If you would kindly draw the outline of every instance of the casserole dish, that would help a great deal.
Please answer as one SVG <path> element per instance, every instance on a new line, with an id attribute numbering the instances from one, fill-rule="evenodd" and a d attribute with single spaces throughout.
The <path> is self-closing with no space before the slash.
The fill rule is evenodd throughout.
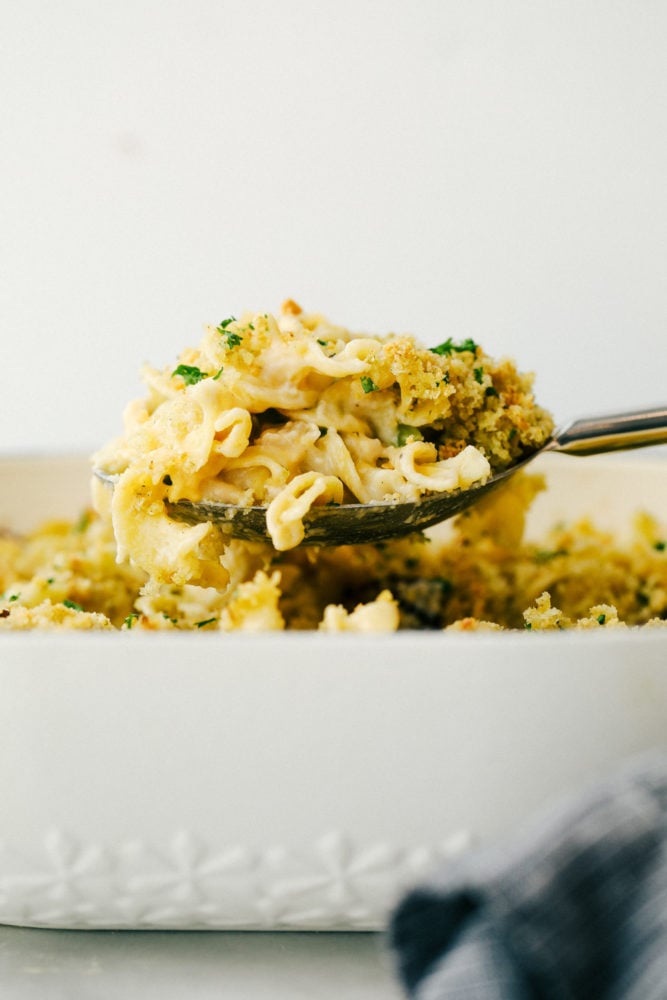
<path id="1" fill-rule="evenodd" d="M 531 634 L 521 632 L 350 634 L 291 633 L 235 634 L 9 632 L 0 636 L 0 922 L 30 926 L 72 928 L 289 929 L 375 929 L 382 926 L 398 894 L 453 851 L 505 833 L 554 796 L 608 771 L 625 756 L 663 744 L 667 738 L 667 627 Z M 597 523 L 622 530 L 638 508 L 662 515 L 667 495 L 667 461 L 634 456 L 575 459 L 549 455 L 537 461 L 550 486 L 534 503 L 529 530 L 537 533 L 554 520 L 591 512 Z M 72 516 L 88 499 L 89 463 L 75 456 L 0 460 L 0 523 L 25 531 L 47 516 Z"/>

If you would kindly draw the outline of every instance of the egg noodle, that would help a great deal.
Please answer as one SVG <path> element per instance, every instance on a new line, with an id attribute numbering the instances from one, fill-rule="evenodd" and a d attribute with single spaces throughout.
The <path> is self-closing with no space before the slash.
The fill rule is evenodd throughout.
<path id="1" fill-rule="evenodd" d="M 306 315 L 290 300 L 279 315 L 250 314 L 209 327 L 199 347 L 184 351 L 175 366 L 143 372 L 149 395 L 127 408 L 125 434 L 95 455 L 93 464 L 118 478 L 111 499 L 103 486 L 95 486 L 95 503 L 102 512 L 111 511 L 120 559 L 128 557 L 157 581 L 225 585 L 226 576 L 220 562 L 221 530 L 210 523 L 186 525 L 168 516 L 164 501 L 208 499 L 241 506 L 265 505 L 267 526 L 275 549 L 283 551 L 297 546 L 304 538 L 303 518 L 314 504 L 416 500 L 426 492 L 449 491 L 484 482 L 491 472 L 506 467 L 547 439 L 553 425 L 548 414 L 533 402 L 531 376 L 519 374 L 511 361 L 495 362 L 470 340 L 455 344 L 450 338 L 431 350 L 418 345 L 412 336 L 357 336 L 317 315 Z"/>
<path id="2" fill-rule="evenodd" d="M 542 484 L 539 476 L 521 475 L 442 531 L 373 545 L 324 547 L 302 546 L 304 517 L 314 505 L 411 501 L 428 493 L 454 490 L 478 483 L 539 447 L 553 430 L 550 415 L 533 401 L 531 374 L 519 373 L 511 359 L 494 360 L 470 339 L 457 342 L 432 330 L 434 347 L 423 347 L 408 335 L 356 335 L 288 301 L 278 316 L 255 312 L 208 327 L 198 347 L 187 349 L 164 370 L 145 368 L 146 397 L 127 406 L 124 434 L 93 456 L 93 465 L 116 479 L 113 490 L 93 478 L 94 508 L 76 523 L 48 523 L 28 537 L 0 535 L 0 629 L 63 628 L 238 630 L 319 629 L 326 631 L 387 631 L 399 628 L 450 629 L 608 627 L 622 624 L 661 623 L 667 616 L 667 561 L 661 528 L 646 515 L 638 520 L 634 540 L 623 549 L 587 522 L 561 527 L 538 546 L 523 539 L 525 511 Z M 265 506 L 271 544 L 232 539 L 218 524 L 184 524 L 169 516 L 165 503 L 183 499 Z"/>

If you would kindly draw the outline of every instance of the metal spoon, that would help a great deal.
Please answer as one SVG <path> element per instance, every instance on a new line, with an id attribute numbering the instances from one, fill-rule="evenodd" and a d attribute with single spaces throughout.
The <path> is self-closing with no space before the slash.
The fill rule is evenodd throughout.
<path id="1" fill-rule="evenodd" d="M 577 420 L 556 431 L 546 444 L 507 469 L 494 475 L 483 484 L 464 490 L 426 494 L 415 502 L 382 502 L 313 507 L 304 519 L 304 544 L 331 545 L 368 543 L 406 535 L 449 519 L 477 502 L 540 454 L 551 451 L 574 455 L 586 455 L 667 443 L 667 407 Z M 266 508 L 261 506 L 243 507 L 208 501 L 194 503 L 188 500 L 165 502 L 170 517 L 190 523 L 209 521 L 222 525 L 233 537 L 256 541 L 270 541 L 266 525 Z M 93 470 L 100 479 L 112 486 L 116 477 L 101 470 Z"/>

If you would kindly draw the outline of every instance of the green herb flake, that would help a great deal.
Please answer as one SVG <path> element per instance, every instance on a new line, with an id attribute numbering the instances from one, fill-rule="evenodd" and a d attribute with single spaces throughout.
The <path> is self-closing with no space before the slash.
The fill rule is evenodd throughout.
<path id="1" fill-rule="evenodd" d="M 217 372 L 212 377 L 213 380 L 218 380 L 222 374 L 223 372 L 223 366 L 221 366 Z"/>
<path id="2" fill-rule="evenodd" d="M 667 543 L 663 540 L 659 540 L 654 543 L 653 547 L 656 551 L 663 552 L 667 547 Z"/>
<path id="3" fill-rule="evenodd" d="M 236 322 L 236 317 L 231 316 L 221 321 L 216 329 L 223 334 L 226 329 L 232 322 Z"/>
<path id="4" fill-rule="evenodd" d="M 539 550 L 536 552 L 534 557 L 536 562 L 541 563 L 546 563 L 560 556 L 564 556 L 568 555 L 568 551 L 565 549 L 558 549 L 554 550 Z"/>
<path id="5" fill-rule="evenodd" d="M 471 338 L 467 338 L 457 344 L 450 338 L 439 345 L 430 349 L 431 353 L 442 356 L 449 356 L 454 352 L 458 353 L 469 352 L 474 354 L 477 350 L 478 346 Z"/>
<path id="6" fill-rule="evenodd" d="M 524 622 L 524 629 L 527 630 L 532 630 L 532 624 L 529 622 Z"/>
<path id="7" fill-rule="evenodd" d="M 360 380 L 362 388 L 365 394 L 379 390 L 379 386 L 374 382 L 370 376 L 361 376 Z"/>
<path id="8" fill-rule="evenodd" d="M 210 625 L 216 622 L 218 620 L 215 618 L 208 618 L 210 619 L 203 620 L 195 623 L 196 628 L 202 628 L 206 626 Z"/>
<path id="9" fill-rule="evenodd" d="M 50 577 L 46 579 L 46 581 L 47 585 L 51 585 L 55 582 L 55 578 L 54 577 Z"/>
<path id="10" fill-rule="evenodd" d="M 139 617 L 139 613 L 131 613 L 124 619 L 123 624 L 128 630 L 132 628 L 134 624 Z"/>
<path id="11" fill-rule="evenodd" d="M 318 344 L 323 347 L 327 346 L 329 344 L 328 340 L 319 339 L 318 337 L 317 342 Z"/>
<path id="12" fill-rule="evenodd" d="M 599 625 L 604 625 L 606 621 L 606 616 L 603 612 L 597 616 L 597 621 Z"/>
<path id="13" fill-rule="evenodd" d="M 75 602 L 67 599 L 63 600 L 63 605 L 69 609 L 81 612 L 84 610 L 82 606 Z"/>
<path id="14" fill-rule="evenodd" d="M 413 426 L 398 423 L 396 440 L 397 446 L 401 447 L 407 444 L 410 439 L 417 441 L 423 441 L 423 435 L 419 429 Z"/>
<path id="15" fill-rule="evenodd" d="M 83 534 L 90 524 L 91 520 L 91 516 L 89 511 L 84 511 L 81 515 L 79 519 L 74 528 L 75 532 L 79 534 Z"/>
<path id="16" fill-rule="evenodd" d="M 228 349 L 232 349 L 238 346 L 242 343 L 243 337 L 240 335 L 232 331 L 225 331 L 223 335 L 226 341 L 226 345 Z"/>
<path id="17" fill-rule="evenodd" d="M 485 392 L 485 396 L 490 397 L 498 397 L 498 392 L 493 385 L 486 387 Z"/>
<path id="18" fill-rule="evenodd" d="M 192 385 L 197 383 L 207 377 L 208 377 L 208 373 L 202 371 L 196 366 L 192 366 L 181 364 L 172 372 L 172 377 L 179 376 L 182 378 L 186 385 Z"/>
<path id="19" fill-rule="evenodd" d="M 16 602 L 21 597 L 20 593 L 17 593 L 10 595 L 8 599 L 10 603 L 11 602 Z"/>
<path id="20" fill-rule="evenodd" d="M 473 370 L 475 380 L 478 384 L 482 384 L 483 381 L 484 371 L 483 367 L 475 367 Z"/>

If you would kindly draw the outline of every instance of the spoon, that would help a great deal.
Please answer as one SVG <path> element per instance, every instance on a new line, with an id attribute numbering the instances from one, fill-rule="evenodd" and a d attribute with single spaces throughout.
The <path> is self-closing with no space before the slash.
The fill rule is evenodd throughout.
<path id="1" fill-rule="evenodd" d="M 333 545 L 371 543 L 393 537 L 400 537 L 444 521 L 472 506 L 543 452 L 559 452 L 571 455 L 586 455 L 667 443 L 667 407 L 577 420 L 557 430 L 545 444 L 510 467 L 494 475 L 483 484 L 444 493 L 427 493 L 415 502 L 390 502 L 358 503 L 313 507 L 304 518 L 304 538 L 301 544 Z M 184 499 L 176 502 L 164 501 L 170 517 L 192 524 L 209 521 L 223 526 L 233 537 L 255 541 L 270 541 L 266 525 L 266 506 L 237 506 L 211 501 L 192 502 Z M 109 485 L 113 485 L 115 476 L 96 469 L 95 475 Z"/>

